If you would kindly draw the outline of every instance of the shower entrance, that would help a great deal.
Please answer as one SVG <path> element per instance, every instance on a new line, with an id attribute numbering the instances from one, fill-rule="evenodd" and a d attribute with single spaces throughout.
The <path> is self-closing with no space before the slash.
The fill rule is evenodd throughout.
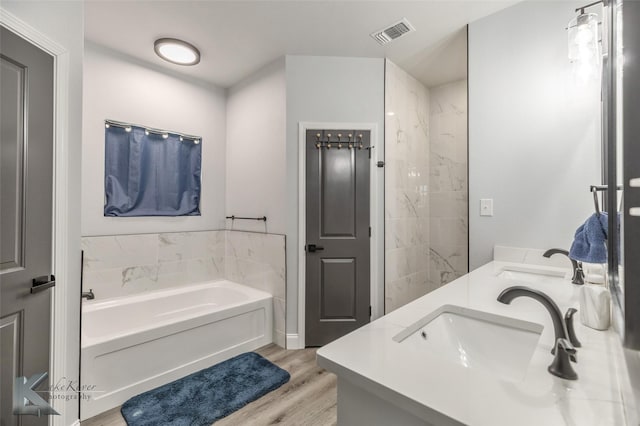
<path id="1" fill-rule="evenodd" d="M 370 322 L 370 236 L 370 165 L 371 161 L 370 130 L 307 130 L 305 140 L 306 160 L 306 190 L 305 299 L 305 346 L 322 346 Z"/>

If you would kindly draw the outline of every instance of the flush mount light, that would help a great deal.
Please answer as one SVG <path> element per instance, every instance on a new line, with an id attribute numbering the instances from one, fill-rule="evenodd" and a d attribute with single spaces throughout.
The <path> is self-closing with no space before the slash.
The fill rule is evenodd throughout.
<path id="1" fill-rule="evenodd" d="M 191 44 L 181 40 L 172 38 L 162 38 L 155 41 L 154 45 L 154 49 L 157 55 L 163 59 L 169 62 L 180 65 L 197 65 L 200 61 L 200 53 L 198 49 Z"/>

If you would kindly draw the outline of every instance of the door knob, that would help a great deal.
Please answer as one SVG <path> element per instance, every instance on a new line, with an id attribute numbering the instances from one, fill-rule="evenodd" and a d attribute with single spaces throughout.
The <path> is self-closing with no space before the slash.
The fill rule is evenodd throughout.
<path id="1" fill-rule="evenodd" d="M 315 244 L 308 244 L 307 249 L 308 252 L 313 252 L 320 251 L 324 250 L 324 247 L 320 246 L 316 246 Z"/>
<path id="2" fill-rule="evenodd" d="M 54 275 L 45 275 L 32 279 L 32 286 L 29 293 L 33 294 L 55 286 L 55 279 Z"/>

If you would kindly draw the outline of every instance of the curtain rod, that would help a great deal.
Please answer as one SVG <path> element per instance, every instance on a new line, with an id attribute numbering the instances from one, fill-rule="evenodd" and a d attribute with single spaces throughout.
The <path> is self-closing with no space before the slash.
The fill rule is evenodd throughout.
<path id="1" fill-rule="evenodd" d="M 181 139 L 187 139 L 192 140 L 198 144 L 202 137 L 169 130 L 164 130 L 136 124 L 107 119 L 105 119 L 105 127 L 113 126 L 122 128 L 127 129 L 131 129 L 131 127 L 136 127 L 143 128 L 148 133 L 152 133 L 160 135 L 165 135 L 172 134 L 180 136 Z"/>

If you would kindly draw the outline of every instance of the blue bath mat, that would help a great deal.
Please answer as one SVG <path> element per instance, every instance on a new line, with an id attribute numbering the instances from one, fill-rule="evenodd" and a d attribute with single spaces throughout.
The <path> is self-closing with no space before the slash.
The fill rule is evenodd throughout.
<path id="1" fill-rule="evenodd" d="M 121 412 L 129 426 L 157 426 L 161 425 L 184 426 L 207 426 L 241 408 L 247 404 L 278 388 L 290 379 L 289 373 L 257 354 L 252 352 L 245 353 L 213 366 L 131 398 L 122 405 Z"/>

